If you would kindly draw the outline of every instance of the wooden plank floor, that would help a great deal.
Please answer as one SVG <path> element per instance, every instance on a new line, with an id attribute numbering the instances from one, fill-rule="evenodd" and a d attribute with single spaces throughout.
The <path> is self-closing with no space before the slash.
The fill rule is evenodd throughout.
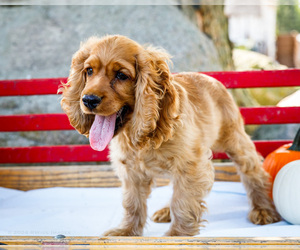
<path id="1" fill-rule="evenodd" d="M 115 174 L 110 165 L 79 165 L 75 166 L 18 166 L 0 167 L 0 186 L 3 187 L 27 191 L 27 190 L 60 186 L 61 187 L 119 187 L 121 184 L 118 178 Z M 218 181 L 238 181 L 240 180 L 233 163 L 215 163 L 215 179 Z M 162 177 L 156 179 L 156 186 L 163 186 L 169 184 L 169 179 Z"/>
<path id="2" fill-rule="evenodd" d="M 39 246 L 43 246 L 43 248 L 62 249 L 70 248 L 71 249 L 90 249 L 94 248 L 101 249 L 134 249 L 138 248 L 145 249 L 190 249 L 188 248 L 207 249 L 257 249 L 261 248 L 266 249 L 300 249 L 300 238 L 283 238 L 279 237 L 273 238 L 216 238 L 208 237 L 210 238 L 194 237 L 68 237 L 61 239 L 57 239 L 54 237 L 21 237 L 17 236 L 9 237 L 2 236 L 0 239 L 1 248 L 7 249 L 10 247 L 21 247 L 33 249 L 38 249 Z"/>

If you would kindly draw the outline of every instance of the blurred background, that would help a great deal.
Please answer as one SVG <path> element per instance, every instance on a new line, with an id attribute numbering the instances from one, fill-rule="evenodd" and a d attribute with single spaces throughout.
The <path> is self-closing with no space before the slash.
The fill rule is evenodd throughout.
<path id="1" fill-rule="evenodd" d="M 138 5 L 132 4 L 112 5 L 72 5 L 72 0 L 61 0 L 58 5 L 35 5 L 35 0 L 2 1 L 0 7 L 0 79 L 20 79 L 68 77 L 72 54 L 79 48 L 80 42 L 94 35 L 119 34 L 127 36 L 142 44 L 151 44 L 166 49 L 173 57 L 172 72 L 187 71 L 220 71 L 271 70 L 293 68 L 300 68 L 300 2 L 296 0 L 285 1 L 275 0 L 243 0 L 241 5 L 241 0 L 218 0 L 216 5 L 203 0 L 187 1 L 189 0 L 164 1 L 164 5 L 157 4 L 152 5 L 148 4 Z M 231 91 L 239 106 L 292 105 L 300 106 L 300 94 L 297 88 L 265 88 L 267 89 L 235 90 Z M 0 146 L 20 146 L 72 144 L 88 143 L 87 139 L 74 131 L 48 132 L 0 133 Z M 61 113 L 58 95 L 40 97 L 36 96 L 24 97 L 0 97 L 0 111 L 2 115 L 30 113 Z M 255 139 L 292 139 L 300 125 L 290 124 L 291 125 L 247 126 L 247 132 Z"/>

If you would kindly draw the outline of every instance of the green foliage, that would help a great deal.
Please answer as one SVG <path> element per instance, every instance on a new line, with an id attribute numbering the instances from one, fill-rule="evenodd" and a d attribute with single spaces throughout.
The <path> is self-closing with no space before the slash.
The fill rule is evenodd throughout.
<path id="1" fill-rule="evenodd" d="M 293 3 L 292 4 L 286 5 L 284 5 L 285 1 L 281 0 L 279 3 L 277 13 L 277 27 L 278 33 L 288 33 L 294 30 L 300 32 L 300 9 L 298 4 L 298 0 L 295 0 L 289 1 Z"/>

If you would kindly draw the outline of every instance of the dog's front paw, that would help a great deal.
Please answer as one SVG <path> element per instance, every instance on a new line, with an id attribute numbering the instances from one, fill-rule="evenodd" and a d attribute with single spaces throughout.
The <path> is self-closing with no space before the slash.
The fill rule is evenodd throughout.
<path id="1" fill-rule="evenodd" d="M 251 222 L 257 225 L 264 225 L 273 223 L 277 222 L 281 220 L 281 218 L 277 211 L 276 212 L 275 208 L 255 208 L 250 212 L 248 217 Z"/>
<path id="2" fill-rule="evenodd" d="M 151 216 L 152 221 L 156 222 L 157 223 L 166 223 L 171 222 L 170 209 L 169 207 L 164 207 L 166 208 L 163 208 L 154 213 L 152 217 Z"/>
<path id="3" fill-rule="evenodd" d="M 107 231 L 102 235 L 105 236 L 140 236 L 143 234 L 138 232 L 137 232 L 131 229 L 125 228 L 114 228 L 112 229 Z"/>

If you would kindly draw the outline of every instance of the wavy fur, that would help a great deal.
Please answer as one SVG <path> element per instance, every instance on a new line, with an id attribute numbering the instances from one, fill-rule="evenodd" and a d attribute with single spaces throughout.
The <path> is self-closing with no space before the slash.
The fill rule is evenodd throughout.
<path id="1" fill-rule="evenodd" d="M 179 117 L 178 113 L 179 111 L 178 95 L 174 87 L 171 83 L 172 77 L 167 63 L 170 59 L 168 54 L 162 51 L 150 47 L 146 48 L 144 53 L 137 56 L 137 62 L 138 74 L 135 93 L 136 103 L 133 116 L 132 133 L 131 139 L 134 145 L 141 148 L 150 143 L 152 147 L 157 148 L 164 142 L 170 139 L 174 133 Z"/>

